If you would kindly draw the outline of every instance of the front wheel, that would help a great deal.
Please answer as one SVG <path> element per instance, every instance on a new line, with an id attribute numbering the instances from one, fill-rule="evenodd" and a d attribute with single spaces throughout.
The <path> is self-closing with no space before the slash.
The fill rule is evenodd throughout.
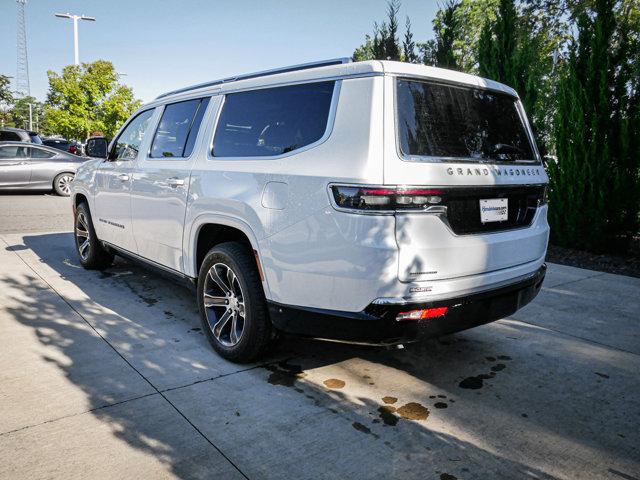
<path id="1" fill-rule="evenodd" d="M 74 234 L 76 249 L 81 265 L 87 269 L 102 269 L 111 265 L 115 256 L 104 249 L 97 236 L 93 225 L 89 209 L 86 203 L 82 203 L 76 208 L 74 223 Z"/>
<path id="2" fill-rule="evenodd" d="M 53 187 L 55 192 L 60 196 L 70 196 L 71 190 L 71 183 L 74 178 L 74 173 L 62 173 L 56 176 L 53 183 Z"/>
<path id="3" fill-rule="evenodd" d="M 216 246 L 209 251 L 200 268 L 197 293 L 202 326 L 211 345 L 222 357 L 235 362 L 243 363 L 253 360 L 263 353 L 271 339 L 271 326 L 268 316 L 264 294 L 254 257 L 246 246 L 237 242 L 227 242 Z"/>

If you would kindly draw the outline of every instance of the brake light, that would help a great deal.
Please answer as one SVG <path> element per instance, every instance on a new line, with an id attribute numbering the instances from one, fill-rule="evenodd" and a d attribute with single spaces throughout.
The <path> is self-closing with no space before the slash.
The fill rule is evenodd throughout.
<path id="1" fill-rule="evenodd" d="M 437 307 L 433 308 L 413 310 L 405 312 L 400 312 L 396 317 L 396 321 L 413 320 L 420 320 L 441 317 L 445 315 L 448 311 L 448 307 Z"/>
<path id="2" fill-rule="evenodd" d="M 333 197 L 337 206 L 345 209 L 378 212 L 392 212 L 398 210 L 424 210 L 431 206 L 441 205 L 443 201 L 444 190 L 435 188 L 408 187 L 404 186 L 382 187 L 352 186 L 336 186 L 331 187 Z"/>

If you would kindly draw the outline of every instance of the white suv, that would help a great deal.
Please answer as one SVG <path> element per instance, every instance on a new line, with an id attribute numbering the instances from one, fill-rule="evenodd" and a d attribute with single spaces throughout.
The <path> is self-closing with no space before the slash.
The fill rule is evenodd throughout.
<path id="1" fill-rule="evenodd" d="M 105 139 L 91 139 L 86 147 L 90 156 L 105 157 L 85 163 L 77 172 L 73 186 L 76 244 L 81 263 L 89 269 L 109 266 L 115 254 L 129 256 L 196 283 L 203 328 L 216 351 L 229 360 L 246 361 L 257 358 L 277 330 L 332 340 L 377 344 L 395 344 L 462 330 L 510 315 L 537 295 L 545 274 L 544 262 L 549 232 L 545 191 L 548 180 L 517 93 L 508 86 L 467 74 L 418 65 L 384 61 L 353 62 L 333 60 L 235 77 L 166 93 L 136 112 L 107 147 Z"/>

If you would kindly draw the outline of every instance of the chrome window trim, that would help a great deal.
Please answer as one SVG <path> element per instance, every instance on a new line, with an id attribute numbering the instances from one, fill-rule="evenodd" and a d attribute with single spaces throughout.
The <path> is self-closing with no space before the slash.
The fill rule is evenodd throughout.
<path id="1" fill-rule="evenodd" d="M 394 138 L 397 155 L 402 161 L 411 162 L 436 163 L 464 163 L 498 165 L 543 165 L 529 123 L 524 115 L 520 99 L 502 90 L 496 89 L 489 87 L 481 87 L 462 84 L 456 82 L 398 75 L 389 75 L 393 80 L 393 93 L 392 98 L 393 104 L 394 126 L 395 130 L 394 134 Z M 483 159 L 468 157 L 434 156 L 405 154 L 400 147 L 398 106 L 397 95 L 397 85 L 399 80 L 403 80 L 442 85 L 464 89 L 468 89 L 485 90 L 500 94 L 503 94 L 514 99 L 517 113 L 526 132 L 532 150 L 537 159 L 529 159 L 509 161 L 503 161 L 491 159 Z"/>
<path id="2" fill-rule="evenodd" d="M 227 93 L 238 93 L 236 92 L 224 92 L 212 129 L 211 136 L 207 149 L 207 161 L 225 161 L 225 162 L 278 160 L 298 154 L 316 147 L 325 142 L 331 135 L 333 131 L 342 82 L 341 80 L 327 80 L 323 79 L 300 83 L 283 85 L 284 86 L 303 84 L 322 83 L 331 81 L 335 82 L 326 125 L 325 130 L 321 138 L 312 143 L 291 151 L 277 155 L 261 156 L 256 156 L 218 157 L 213 155 L 213 146 L 220 117 L 224 108 Z M 247 91 L 261 90 L 267 88 L 278 88 L 270 85 L 265 87 L 247 89 Z"/>

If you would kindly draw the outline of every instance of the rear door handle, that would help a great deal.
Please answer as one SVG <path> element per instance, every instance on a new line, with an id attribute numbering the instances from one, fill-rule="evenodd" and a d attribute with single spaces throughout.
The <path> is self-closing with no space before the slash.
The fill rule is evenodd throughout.
<path id="1" fill-rule="evenodd" d="M 120 181 L 124 182 L 129 181 L 130 177 L 128 174 L 123 174 L 125 173 L 121 174 L 120 174 L 117 176 Z"/>
<path id="2" fill-rule="evenodd" d="M 170 178 L 167 180 L 167 184 L 171 187 L 174 187 L 183 186 L 185 182 L 183 179 L 177 178 Z"/>

